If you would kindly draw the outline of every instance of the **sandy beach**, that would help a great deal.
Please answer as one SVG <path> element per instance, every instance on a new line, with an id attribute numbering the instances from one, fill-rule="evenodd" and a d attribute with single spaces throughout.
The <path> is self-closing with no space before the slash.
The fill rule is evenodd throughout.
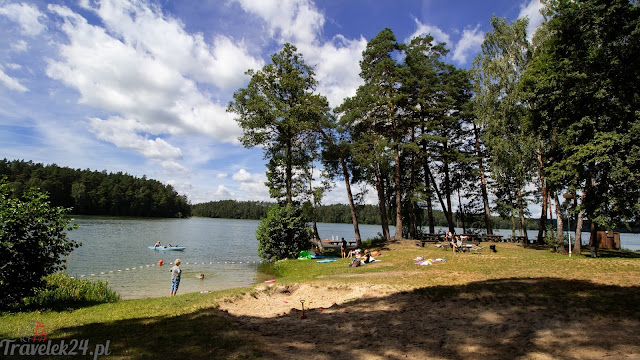
<path id="1" fill-rule="evenodd" d="M 276 283 L 260 285 L 254 292 L 220 302 L 224 315 L 245 330 L 252 332 L 267 345 L 262 354 L 269 359 L 439 359 L 640 359 L 640 320 L 638 313 L 623 311 L 635 305 L 609 306 L 621 301 L 638 301 L 638 286 L 629 288 L 599 284 L 584 280 L 570 280 L 559 278 L 518 278 L 483 280 L 461 285 L 410 288 L 379 284 L 384 277 L 415 276 L 410 273 L 379 273 L 345 274 L 328 277 L 317 283 L 283 285 Z M 602 309 L 602 313 L 592 314 L 593 306 Z M 302 318 L 302 299 L 306 318 Z"/>

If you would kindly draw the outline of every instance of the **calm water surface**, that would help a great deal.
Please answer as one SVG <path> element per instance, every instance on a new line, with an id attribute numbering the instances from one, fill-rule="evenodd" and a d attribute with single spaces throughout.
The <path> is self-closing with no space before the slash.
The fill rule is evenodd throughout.
<path id="1" fill-rule="evenodd" d="M 259 222 L 254 220 L 242 220 L 199 218 L 179 219 L 145 219 L 85 217 L 78 217 L 75 221 L 80 227 L 69 233 L 69 237 L 84 244 L 67 257 L 67 272 L 72 276 L 105 280 L 109 280 L 109 286 L 116 291 L 125 299 L 166 296 L 170 288 L 169 270 L 176 258 L 181 258 L 182 278 L 178 293 L 208 291 L 247 286 L 268 279 L 256 271 L 260 260 L 257 254 L 256 228 Z M 342 237 L 353 239 L 353 226 L 349 224 L 335 224 L 319 223 L 318 227 L 321 238 Z M 147 249 L 157 241 L 167 244 L 186 246 L 186 251 L 162 251 Z M 382 230 L 378 225 L 360 225 L 362 239 L 372 238 Z M 206 274 L 204 280 L 196 279 L 200 273 Z M 157 266 L 158 260 L 163 260 L 164 266 Z"/>

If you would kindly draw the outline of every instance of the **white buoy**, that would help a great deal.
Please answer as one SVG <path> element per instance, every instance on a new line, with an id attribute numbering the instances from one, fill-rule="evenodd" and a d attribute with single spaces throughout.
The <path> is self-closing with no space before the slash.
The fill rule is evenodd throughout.
<path id="1" fill-rule="evenodd" d="M 116 270 L 119 272 L 123 271 L 119 269 L 120 270 Z"/>
<path id="2" fill-rule="evenodd" d="M 126 271 L 131 270 L 129 268 L 125 268 Z"/>
<path id="3" fill-rule="evenodd" d="M 100 272 L 100 275 L 104 275 L 106 273 L 104 272 Z"/>
<path id="4" fill-rule="evenodd" d="M 92 274 L 89 275 L 92 277 L 94 277 L 96 275 L 92 273 Z"/>
<path id="5" fill-rule="evenodd" d="M 81 278 L 85 277 L 85 275 L 80 275 L 80 279 Z"/>
<path id="6" fill-rule="evenodd" d="M 109 271 L 109 273 L 113 273 L 113 271 Z"/>

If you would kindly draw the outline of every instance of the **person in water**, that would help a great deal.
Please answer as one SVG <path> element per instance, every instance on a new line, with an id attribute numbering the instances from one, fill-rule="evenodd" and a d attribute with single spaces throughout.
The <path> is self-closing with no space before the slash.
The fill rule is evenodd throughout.
<path id="1" fill-rule="evenodd" d="M 174 263 L 175 265 L 170 269 L 171 277 L 171 289 L 170 296 L 175 296 L 179 286 L 180 281 L 180 277 L 182 270 L 178 267 L 181 263 L 181 259 L 176 259 Z"/>

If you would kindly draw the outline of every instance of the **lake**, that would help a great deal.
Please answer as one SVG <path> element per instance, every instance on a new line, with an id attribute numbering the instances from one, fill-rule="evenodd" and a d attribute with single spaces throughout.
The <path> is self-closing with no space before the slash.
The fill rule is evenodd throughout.
<path id="1" fill-rule="evenodd" d="M 260 260 L 257 254 L 257 241 L 254 233 L 259 221 L 205 218 L 173 219 L 77 217 L 74 222 L 80 226 L 68 234 L 70 238 L 84 244 L 67 257 L 67 271 L 71 276 L 104 280 L 108 280 L 110 288 L 116 291 L 125 299 L 167 296 L 170 288 L 169 270 L 176 258 L 181 258 L 183 274 L 178 293 L 209 291 L 248 286 L 269 279 L 257 271 Z M 354 239 L 353 226 L 349 224 L 318 223 L 320 238 L 337 238 Z M 640 234 L 621 234 L 621 246 L 630 250 L 640 250 Z M 381 229 L 380 225 L 360 225 L 360 231 L 363 240 L 377 236 Z M 161 251 L 147 248 L 157 241 L 166 244 L 186 246 L 186 251 Z M 507 236 L 511 234 L 510 230 L 497 230 L 498 234 Z M 582 240 L 583 244 L 588 244 L 589 233 L 584 233 Z M 528 231 L 529 238 L 535 238 L 538 231 Z M 200 274 L 206 274 L 203 280 L 196 278 Z M 164 261 L 165 266 L 158 266 L 158 260 Z M 394 234 L 395 230 L 392 226 L 390 232 Z M 435 230 L 442 231 L 442 227 Z"/>
<path id="2" fill-rule="evenodd" d="M 176 258 L 181 258 L 182 277 L 178 293 L 208 291 L 248 286 L 268 279 L 257 271 L 260 260 L 257 254 L 257 242 L 255 233 L 259 220 L 243 220 L 200 218 L 175 219 L 76 217 L 75 221 L 79 228 L 68 233 L 69 238 L 84 244 L 67 257 L 67 271 L 71 276 L 104 280 L 108 280 L 110 288 L 116 291 L 125 299 L 167 296 L 170 288 L 169 270 Z M 353 238 L 353 225 L 318 223 L 318 230 L 322 239 L 336 237 Z M 380 225 L 360 225 L 362 239 L 374 238 L 381 230 Z M 186 251 L 161 251 L 147 248 L 154 245 L 159 240 L 163 245 L 186 246 Z M 158 266 L 158 260 L 163 260 L 165 266 Z M 206 277 L 202 280 L 196 278 L 201 273 Z M 392 235 L 395 228 L 391 227 Z"/>

